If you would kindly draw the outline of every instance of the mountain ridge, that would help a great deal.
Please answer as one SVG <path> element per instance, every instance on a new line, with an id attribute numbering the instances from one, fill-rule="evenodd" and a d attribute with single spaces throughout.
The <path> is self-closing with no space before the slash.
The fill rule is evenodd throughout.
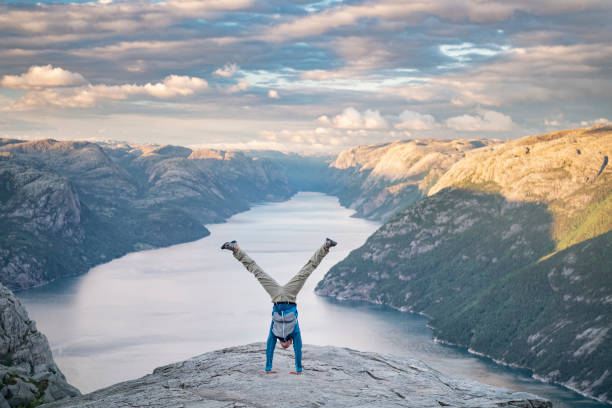
<path id="1" fill-rule="evenodd" d="M 287 199 L 292 193 L 281 173 L 268 161 L 255 161 L 241 154 L 229 153 L 226 160 L 190 158 L 191 149 L 171 146 L 100 145 L 85 141 L 60 142 L 53 140 L 25 141 L 1 140 L 0 149 L 0 225 L 8 234 L 0 238 L 2 249 L 0 253 L 0 281 L 15 290 L 41 285 L 60 277 L 83 273 L 93 266 L 131 251 L 191 241 L 209 235 L 204 223 L 219 222 L 259 201 Z"/>
<path id="2" fill-rule="evenodd" d="M 525 138 L 478 151 L 455 163 L 431 190 L 429 196 L 398 212 L 344 260 L 333 267 L 317 286 L 317 294 L 343 299 L 355 299 L 384 304 L 402 310 L 425 313 L 429 317 L 436 336 L 447 342 L 458 344 L 501 361 L 530 368 L 538 376 L 567 386 L 593 398 L 610 402 L 612 354 L 612 275 L 612 210 L 610 196 L 612 189 L 612 170 L 604 164 L 612 149 L 612 129 L 605 126 Z M 550 186 L 541 182 L 561 173 L 571 175 Z M 523 165 L 527 154 L 530 160 L 541 158 L 538 169 Z M 561 149 L 571 155 L 571 159 L 557 153 Z M 517 185 L 523 187 L 522 196 L 516 194 Z M 558 168 L 564 160 L 569 169 Z M 535 341 L 540 337 L 546 341 L 541 344 Z"/>

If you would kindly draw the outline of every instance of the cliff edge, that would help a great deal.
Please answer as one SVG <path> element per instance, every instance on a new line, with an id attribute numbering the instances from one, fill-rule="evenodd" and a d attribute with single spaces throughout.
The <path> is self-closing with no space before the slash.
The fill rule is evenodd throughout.
<path id="1" fill-rule="evenodd" d="M 30 319 L 25 309 L 12 292 L 0 284 L 0 408 L 35 406 L 43 402 L 49 402 L 80 395 L 78 390 L 66 382 L 66 379 L 54 362 L 46 337 L 36 329 L 35 323 Z"/>
<path id="2" fill-rule="evenodd" d="M 149 407 L 283 407 L 363 407 L 367 406 L 388 407 L 439 407 L 443 406 L 466 407 L 552 407 L 551 403 L 533 395 L 448 377 L 417 360 L 335 347 L 306 345 L 304 349 L 305 375 L 298 376 L 287 374 L 293 367 L 293 353 L 278 348 L 275 357 L 275 368 L 279 370 L 278 374 L 263 374 L 265 343 L 254 343 L 211 352 L 180 362 L 155 369 L 153 373 L 138 379 L 117 384 L 71 400 L 49 404 L 44 407 L 107 407 L 112 406 Z"/>

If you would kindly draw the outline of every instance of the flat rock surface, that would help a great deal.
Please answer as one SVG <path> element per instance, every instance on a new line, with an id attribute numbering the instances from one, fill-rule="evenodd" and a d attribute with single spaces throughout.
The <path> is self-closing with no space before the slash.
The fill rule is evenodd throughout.
<path id="1" fill-rule="evenodd" d="M 265 359 L 265 343 L 254 343 L 211 352 L 177 363 L 158 368 L 151 374 L 136 380 L 120 383 L 68 401 L 49 404 L 45 407 L 232 407 L 406 407 L 553 407 L 550 402 L 533 395 L 484 385 L 474 382 L 449 377 L 435 370 L 418 360 L 334 347 L 305 345 L 303 351 L 304 375 L 289 375 L 293 367 L 293 352 L 277 347 L 274 363 L 277 374 L 265 374 L 263 370 Z"/>

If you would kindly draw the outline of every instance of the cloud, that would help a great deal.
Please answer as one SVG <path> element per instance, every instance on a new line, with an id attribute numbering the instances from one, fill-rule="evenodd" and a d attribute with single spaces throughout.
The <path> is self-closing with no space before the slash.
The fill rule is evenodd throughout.
<path id="1" fill-rule="evenodd" d="M 237 70 L 238 69 L 237 65 L 235 63 L 231 64 L 226 64 L 223 68 L 219 68 L 213 72 L 215 75 L 220 76 L 224 78 L 229 78 L 233 76 Z"/>
<path id="2" fill-rule="evenodd" d="M 271 143 L 276 143 L 285 146 L 292 146 L 292 150 L 297 147 L 303 151 L 325 151 L 329 152 L 330 147 L 340 150 L 351 144 L 354 141 L 348 131 L 323 127 L 318 127 L 314 129 L 290 130 L 285 129 L 277 131 L 269 130 L 260 131 L 259 136 Z"/>
<path id="3" fill-rule="evenodd" d="M 455 44 L 445 44 L 438 46 L 441 53 L 458 61 L 463 62 L 470 61 L 474 55 L 479 56 L 486 56 L 491 57 L 508 50 L 510 46 L 475 46 L 475 44 L 469 42 L 465 42 L 459 45 Z"/>
<path id="4" fill-rule="evenodd" d="M 499 112 L 488 110 L 480 110 L 475 116 L 468 115 L 464 115 L 448 118 L 445 123 L 451 129 L 459 131 L 477 132 L 480 131 L 512 131 L 514 124 L 510 116 L 505 115 Z"/>
<path id="5" fill-rule="evenodd" d="M 430 130 L 434 128 L 437 124 L 435 118 L 431 115 L 427 114 L 423 114 L 416 112 L 405 110 L 398 117 L 399 122 L 394 125 L 395 128 L 401 130 Z"/>
<path id="6" fill-rule="evenodd" d="M 247 79 L 245 78 L 239 78 L 236 84 L 226 89 L 230 93 L 235 93 L 239 92 L 244 91 L 249 88 L 249 83 Z"/>
<path id="7" fill-rule="evenodd" d="M 284 144 L 272 141 L 265 141 L 254 139 L 243 142 L 211 143 L 205 143 L 189 145 L 187 147 L 194 149 L 204 148 L 208 149 L 233 150 L 274 150 L 288 152 L 293 149 L 290 149 Z"/>
<path id="8" fill-rule="evenodd" d="M 608 67 L 612 61 L 612 44 L 589 44 L 538 46 L 512 49 L 504 52 L 502 57 L 469 69 L 437 76 L 426 77 L 423 82 L 387 89 L 388 93 L 405 97 L 408 101 L 425 102 L 450 102 L 454 105 L 461 106 L 479 105 L 498 106 L 522 102 L 542 102 L 552 100 L 573 100 L 595 95 L 604 97 L 612 93 L 612 84 L 609 80 Z"/>
<path id="9" fill-rule="evenodd" d="M 0 81 L 0 86 L 10 89 L 27 90 L 46 88 L 81 85 L 88 83 L 81 74 L 68 71 L 58 67 L 52 67 L 52 65 L 46 65 L 44 66 L 31 66 L 26 73 L 19 75 L 4 75 Z"/>
<path id="10" fill-rule="evenodd" d="M 588 121 L 581 121 L 580 124 L 582 126 L 589 126 L 587 127 L 598 125 L 602 125 L 610 123 L 610 122 L 608 119 L 604 118 L 600 118 L 596 119 Z"/>
<path id="11" fill-rule="evenodd" d="M 183 10 L 191 13 L 194 12 L 225 11 L 231 11 L 245 9 L 250 7 L 254 4 L 254 0 L 168 0 L 164 3 L 161 3 L 171 9 L 179 10 Z"/>
<path id="12" fill-rule="evenodd" d="M 63 107 L 67 108 L 88 107 L 94 106 L 103 101 L 117 101 L 136 96 L 147 96 L 162 99 L 167 99 L 191 95 L 208 87 L 207 82 L 201 78 L 173 75 L 168 75 L 162 82 L 154 83 L 148 83 L 144 85 L 128 84 L 111 86 L 103 84 L 64 88 L 49 88 L 31 91 L 19 99 L 9 104 L 2 110 L 7 111 L 17 111 L 43 107 Z"/>
<path id="13" fill-rule="evenodd" d="M 552 15 L 563 12 L 580 11 L 607 8 L 606 0 L 586 0 L 578 3 L 567 1 L 548 0 L 532 1 L 518 0 L 510 1 L 452 0 L 425 1 L 383 0 L 381 1 L 371 1 L 356 5 L 341 5 L 276 25 L 266 30 L 260 38 L 274 42 L 285 42 L 294 39 L 320 35 L 342 27 L 354 26 L 360 21 L 366 19 L 380 19 L 386 22 L 402 22 L 406 24 L 414 24 L 422 22 L 432 15 L 455 22 L 469 21 L 479 23 L 504 21 L 514 17 L 519 12 L 541 15 Z"/>
<path id="14" fill-rule="evenodd" d="M 335 116 L 331 119 L 325 115 L 321 116 L 317 119 L 318 122 L 325 125 L 329 125 L 339 129 L 384 129 L 388 128 L 388 123 L 377 110 L 366 110 L 363 114 L 354 108 L 352 106 L 344 109 L 341 113 Z"/>
<path id="15" fill-rule="evenodd" d="M 247 9 L 254 5 L 254 0 L 169 0 L 161 1 L 114 2 L 110 1 L 78 3 L 74 2 L 62 4 L 49 4 L 39 3 L 35 6 L 26 8 L 0 7 L 0 26 L 15 33 L 41 34 L 42 37 L 68 33 L 87 34 L 94 32 L 101 34 L 106 37 L 115 34 L 124 34 L 141 30 L 156 29 L 168 27 L 186 18 L 199 18 L 216 19 L 221 17 L 223 12 L 230 12 Z"/>
<path id="16" fill-rule="evenodd" d="M 148 83 L 143 87 L 145 92 L 146 93 L 157 98 L 170 98 L 178 96 L 186 96 L 208 87 L 207 81 L 201 78 L 185 76 L 171 75 L 166 77 L 163 82 L 154 84 Z"/>
<path id="17" fill-rule="evenodd" d="M 240 123 L 266 120 L 277 123 L 280 129 L 309 128 L 316 116 L 327 113 L 316 126 L 338 130 L 355 142 L 376 142 L 412 133 L 417 137 L 451 137 L 458 133 L 446 126 L 445 118 L 471 116 L 473 127 L 486 127 L 483 113 L 477 107 L 509 115 L 519 124 L 507 137 L 539 132 L 550 126 L 557 128 L 608 116 L 611 95 L 612 29 L 604 23 L 612 16 L 609 0 L 544 0 L 536 2 L 525 0 L 385 0 L 264 2 L 252 0 L 149 0 L 102 2 L 43 1 L 20 5 L 13 1 L 0 4 L 0 86 L 6 73 L 6 86 L 21 92 L 1 90 L 0 106 L 16 109 L 72 107 L 96 106 L 100 117 L 116 111 L 125 116 L 132 109 L 156 118 L 164 108 L 167 114 L 216 119 L 211 135 L 226 124 L 217 114 L 238 114 Z M 82 77 L 55 82 L 28 79 L 28 67 L 45 68 L 59 70 Z M 163 79 L 172 73 L 209 81 L 212 88 L 207 97 L 186 97 L 206 88 L 186 81 L 182 86 Z M 241 140 L 250 140 L 258 129 L 274 127 L 248 124 L 241 129 Z M 63 117 L 75 120 L 81 113 L 67 111 Z M 19 114 L 27 119 L 41 115 L 37 112 Z M 557 113 L 565 113 L 567 119 L 556 120 Z M 262 99 L 274 104 L 275 109 L 269 109 Z M 167 103 L 181 97 L 181 105 Z M 468 127 L 465 121 L 451 125 Z M 355 111 L 341 111 L 350 105 Z"/>
<path id="18" fill-rule="evenodd" d="M 574 121 L 567 119 L 563 113 L 558 113 L 558 114 L 550 116 L 544 119 L 543 123 L 548 131 L 561 128 L 567 129 L 572 128 L 580 128 L 589 127 L 608 124 L 611 121 L 606 118 L 602 117 L 594 119 L 588 120 L 582 120 Z"/>
<path id="19" fill-rule="evenodd" d="M 545 119 L 544 122 L 545 125 L 551 127 L 557 127 L 561 125 L 561 123 L 558 119 L 554 119 L 548 120 L 550 119 Z"/>

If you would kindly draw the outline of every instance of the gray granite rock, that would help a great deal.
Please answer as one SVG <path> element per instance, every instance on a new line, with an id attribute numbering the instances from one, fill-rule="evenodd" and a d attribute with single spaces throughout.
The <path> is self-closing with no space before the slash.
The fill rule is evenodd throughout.
<path id="1" fill-rule="evenodd" d="M 46 284 L 56 279 L 83 273 L 94 266 L 133 251 L 192 241 L 210 234 L 203 224 L 221 222 L 257 202 L 288 199 L 292 193 L 282 172 L 268 160 L 256 160 L 239 153 L 216 151 L 201 152 L 181 147 L 148 145 L 134 146 L 120 144 L 46 140 L 32 141 L 19 141 L 0 139 L 0 225 L 3 232 L 0 236 L 0 283 L 15 291 Z"/>
<path id="2" fill-rule="evenodd" d="M 184 361 L 158 368 L 153 373 L 142 378 L 117 384 L 71 400 L 44 405 L 46 407 L 181 407 L 185 408 L 258 407 L 438 407 L 443 406 L 468 407 L 553 407 L 550 402 L 530 394 L 493 387 L 449 377 L 435 370 L 418 360 L 327 346 L 326 347 L 306 345 L 303 352 L 304 374 L 299 376 L 288 374 L 293 368 L 293 352 L 277 348 L 275 359 L 276 374 L 265 374 L 263 370 L 265 359 L 265 343 L 255 343 L 211 352 Z"/>
<path id="3" fill-rule="evenodd" d="M 31 320 L 23 306 L 10 290 L 0 284 L 0 408 L 26 406 L 32 403 L 49 402 L 80 395 L 78 390 L 66 382 L 66 379 L 54 362 L 46 337 L 36 329 L 35 323 Z"/>

